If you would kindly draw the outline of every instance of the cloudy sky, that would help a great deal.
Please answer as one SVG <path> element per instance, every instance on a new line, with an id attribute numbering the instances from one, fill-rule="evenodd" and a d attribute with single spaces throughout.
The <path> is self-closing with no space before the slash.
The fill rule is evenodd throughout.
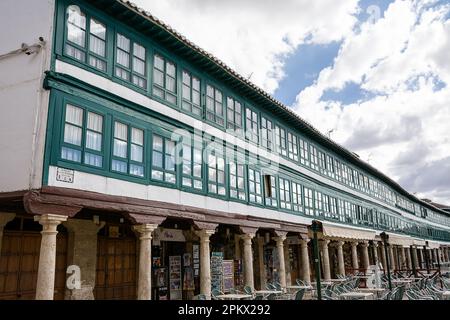
<path id="1" fill-rule="evenodd" d="M 215 55 L 298 113 L 302 117 L 324 133 L 331 131 L 332 139 L 359 154 L 361 158 L 392 177 L 410 192 L 445 203 L 450 203 L 450 1 L 424 0 L 313 0 L 249 0 L 245 1 L 237 0 L 135 0 L 133 1 L 167 23 L 201 47 Z"/>

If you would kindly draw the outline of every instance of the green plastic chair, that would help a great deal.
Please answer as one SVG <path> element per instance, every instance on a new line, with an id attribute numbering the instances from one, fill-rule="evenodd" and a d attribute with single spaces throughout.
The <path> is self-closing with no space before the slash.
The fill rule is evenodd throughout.
<path id="1" fill-rule="evenodd" d="M 295 294 L 295 296 L 294 300 L 302 300 L 304 296 L 305 290 L 306 289 L 302 289 L 298 290 Z"/>
<path id="2" fill-rule="evenodd" d="M 244 292 L 247 294 L 251 294 L 249 295 L 253 294 L 253 290 L 250 286 L 246 285 L 244 288 Z"/>

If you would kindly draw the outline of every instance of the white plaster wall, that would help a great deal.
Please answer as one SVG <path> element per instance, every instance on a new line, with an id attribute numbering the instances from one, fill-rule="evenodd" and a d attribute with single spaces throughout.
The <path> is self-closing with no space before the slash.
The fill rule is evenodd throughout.
<path id="1" fill-rule="evenodd" d="M 0 59 L 0 192 L 23 190 L 40 187 L 42 176 L 42 167 L 49 92 L 42 89 L 44 71 L 50 69 L 50 64 L 54 14 L 54 0 L 0 0 L 0 55 L 20 48 L 22 43 L 33 44 L 38 42 L 39 37 L 43 37 L 46 42 L 46 47 L 37 54 L 28 55 L 24 53 Z"/>

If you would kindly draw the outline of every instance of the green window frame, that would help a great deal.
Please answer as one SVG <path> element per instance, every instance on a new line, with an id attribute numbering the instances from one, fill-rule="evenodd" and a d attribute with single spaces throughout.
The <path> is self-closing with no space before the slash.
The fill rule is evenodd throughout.
<path id="1" fill-rule="evenodd" d="M 272 207 L 276 207 L 278 206 L 277 197 L 277 180 L 275 176 L 271 175 L 269 175 L 267 179 L 271 182 L 269 182 L 270 185 L 265 184 L 265 190 L 264 188 L 265 194 L 265 202 L 266 206 Z M 270 194 L 268 189 L 266 191 L 266 187 L 270 188 Z"/>
<path id="2" fill-rule="evenodd" d="M 182 71 L 182 102 L 181 106 L 182 110 L 186 111 L 194 115 L 199 117 L 202 115 L 201 102 L 201 82 L 200 78 L 195 76 L 184 68 Z"/>
<path id="3" fill-rule="evenodd" d="M 177 183 L 177 142 L 165 136 L 160 134 L 154 133 L 152 139 L 152 157 L 151 180 L 158 181 L 168 183 L 173 185 Z"/>
<path id="4" fill-rule="evenodd" d="M 186 144 L 183 144 L 182 159 L 183 159 L 182 170 L 182 186 L 199 190 L 203 190 L 203 154 L 202 149 L 197 147 Z"/>
<path id="5" fill-rule="evenodd" d="M 147 65 L 146 61 L 147 51 L 146 47 L 117 31 L 115 39 L 115 57 L 114 76 L 135 86 L 145 90 L 147 87 Z"/>
<path id="6" fill-rule="evenodd" d="M 316 147 L 312 144 L 309 144 L 310 148 L 310 165 L 313 170 L 319 171 L 319 164 L 318 151 Z"/>
<path id="7" fill-rule="evenodd" d="M 273 122 L 266 117 L 265 116 L 261 116 L 261 143 L 262 147 L 263 147 L 270 151 L 273 149 Z"/>
<path id="8" fill-rule="evenodd" d="M 337 198 L 336 198 L 332 196 L 328 196 L 329 200 L 329 208 L 330 218 L 334 220 L 338 221 L 339 219 L 338 209 Z"/>
<path id="9" fill-rule="evenodd" d="M 208 154 L 208 193 L 213 194 L 221 196 L 226 196 L 225 163 L 225 157 L 222 152 L 217 151 L 217 149 L 212 149 Z"/>
<path id="10" fill-rule="evenodd" d="M 313 191 L 311 188 L 305 187 L 304 188 L 304 198 L 305 214 L 309 216 L 313 216 L 314 214 L 314 204 Z"/>
<path id="11" fill-rule="evenodd" d="M 303 204 L 303 195 L 302 186 L 301 184 L 296 182 L 292 182 L 292 196 L 293 210 L 297 212 L 302 212 L 304 211 Z"/>
<path id="12" fill-rule="evenodd" d="M 327 154 L 326 156 L 327 160 L 327 174 L 330 178 L 335 179 L 335 174 L 334 159 L 331 155 Z"/>
<path id="13" fill-rule="evenodd" d="M 245 201 L 247 200 L 245 184 L 246 179 L 245 174 L 245 168 L 244 164 L 239 163 L 239 161 L 234 160 L 230 160 L 228 166 L 229 164 L 229 181 L 230 187 L 229 194 L 230 198 L 238 199 L 239 200 Z"/>
<path id="14" fill-rule="evenodd" d="M 242 136 L 243 122 L 243 107 L 241 103 L 237 100 L 230 96 L 228 96 L 227 99 L 227 129 L 234 130 L 234 135 Z"/>
<path id="15" fill-rule="evenodd" d="M 342 199 L 338 199 L 338 209 L 339 221 L 344 222 L 346 222 L 347 221 L 346 216 L 346 212 L 345 201 Z"/>
<path id="16" fill-rule="evenodd" d="M 300 163 L 305 166 L 309 167 L 310 166 L 310 162 L 309 157 L 310 157 L 308 143 L 307 141 L 301 138 L 299 138 L 300 154 Z"/>
<path id="17" fill-rule="evenodd" d="M 224 126 L 224 108 L 223 95 L 222 91 L 218 89 L 214 86 L 210 84 L 207 84 L 206 89 L 205 113 L 206 120 L 214 123 L 222 127 Z"/>
<path id="18" fill-rule="evenodd" d="M 319 161 L 320 169 L 320 173 L 327 175 L 327 162 L 326 155 L 323 151 L 319 150 L 318 149 Z"/>
<path id="19" fill-rule="evenodd" d="M 280 177 L 279 180 L 280 200 L 280 208 L 290 210 L 292 209 L 291 196 L 291 191 L 290 180 L 286 179 Z"/>
<path id="20" fill-rule="evenodd" d="M 100 168 L 104 168 L 104 130 L 105 116 L 97 112 L 94 112 L 87 109 L 71 103 L 66 103 L 65 106 L 63 116 L 64 129 L 62 131 L 61 149 L 60 158 L 64 160 Z"/>
<path id="21" fill-rule="evenodd" d="M 250 108 L 248 106 L 245 110 L 246 118 L 246 128 L 245 133 L 246 137 L 248 140 L 257 144 L 259 143 L 259 130 L 258 123 L 259 125 L 258 117 L 258 113 Z"/>
<path id="22" fill-rule="evenodd" d="M 153 82 L 152 91 L 153 95 L 174 105 L 178 104 L 177 103 L 177 68 L 176 64 L 159 53 L 155 53 L 153 56 Z"/>
<path id="23" fill-rule="evenodd" d="M 127 174 L 139 177 L 145 177 L 145 152 L 144 148 L 145 144 L 144 137 L 145 133 L 144 129 L 132 126 L 120 119 L 114 119 L 113 124 L 111 144 L 112 144 L 111 170 L 118 173 Z"/>
<path id="24" fill-rule="evenodd" d="M 76 60 L 86 64 L 100 71 L 105 72 L 107 71 L 107 30 L 106 24 L 88 14 L 80 9 L 80 7 L 76 5 L 70 5 L 66 8 L 65 15 L 65 35 L 64 54 Z"/>
<path id="25" fill-rule="evenodd" d="M 262 192 L 262 178 L 261 173 L 259 170 L 252 168 L 248 168 L 248 172 L 249 194 L 249 201 L 253 203 L 262 204 L 263 197 Z"/>
<path id="26" fill-rule="evenodd" d="M 283 156 L 287 156 L 287 151 L 286 134 L 286 130 L 278 125 L 275 125 L 275 134 L 276 152 L 277 152 Z"/>
<path id="27" fill-rule="evenodd" d="M 288 156 L 291 160 L 298 161 L 298 147 L 297 140 L 298 140 L 296 135 L 290 132 L 288 132 Z"/>
<path id="28" fill-rule="evenodd" d="M 320 216 L 321 218 L 324 214 L 323 199 L 323 194 L 319 191 L 316 190 L 314 193 L 314 197 L 315 203 L 314 208 L 315 208 L 314 212 L 315 216 Z"/>

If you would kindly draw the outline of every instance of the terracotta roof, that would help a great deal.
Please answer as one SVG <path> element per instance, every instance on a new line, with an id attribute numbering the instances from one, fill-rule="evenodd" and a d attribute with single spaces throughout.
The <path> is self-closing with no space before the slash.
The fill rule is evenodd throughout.
<path id="1" fill-rule="evenodd" d="M 368 163 L 360 159 L 354 152 L 350 151 L 341 145 L 329 138 L 311 125 L 310 123 L 302 118 L 291 109 L 273 97 L 268 93 L 244 77 L 213 55 L 192 42 L 176 30 L 159 19 L 147 11 L 139 7 L 129 0 L 109 0 L 109 2 L 121 4 L 147 20 L 163 29 L 174 38 L 197 53 L 207 58 L 226 73 L 253 90 L 279 108 L 284 111 L 293 119 L 297 121 L 309 131 L 309 132 L 328 146 L 338 150 L 351 160 L 380 178 L 389 184 L 395 189 L 412 200 L 416 201 L 429 208 L 436 209 L 407 191 L 396 182 L 380 171 Z M 449 213 L 438 209 L 440 212 L 448 215 Z"/>

